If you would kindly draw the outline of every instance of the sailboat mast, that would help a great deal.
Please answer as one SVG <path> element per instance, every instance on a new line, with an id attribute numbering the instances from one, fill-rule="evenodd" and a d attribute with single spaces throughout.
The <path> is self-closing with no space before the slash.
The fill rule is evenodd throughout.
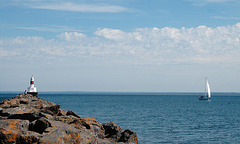
<path id="1" fill-rule="evenodd" d="M 207 95 L 207 76 L 205 79 L 205 98 Z"/>

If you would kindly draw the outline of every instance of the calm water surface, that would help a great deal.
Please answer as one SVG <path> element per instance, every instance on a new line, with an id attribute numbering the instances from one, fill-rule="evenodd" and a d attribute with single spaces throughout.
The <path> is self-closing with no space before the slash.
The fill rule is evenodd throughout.
<path id="1" fill-rule="evenodd" d="M 38 97 L 60 104 L 62 109 L 67 110 L 72 110 L 82 117 L 94 117 L 99 122 L 104 123 L 113 121 L 123 128 L 126 129 L 130 129 L 137 132 L 140 144 L 175 143 L 240 143 L 240 94 L 235 94 L 235 96 L 231 96 L 228 94 L 220 93 L 213 95 L 211 101 L 199 101 L 198 98 L 199 94 L 195 93 L 149 93 L 80 93 L 49 93 L 40 93 Z M 0 100 L 15 96 L 16 94 L 0 94 Z"/>

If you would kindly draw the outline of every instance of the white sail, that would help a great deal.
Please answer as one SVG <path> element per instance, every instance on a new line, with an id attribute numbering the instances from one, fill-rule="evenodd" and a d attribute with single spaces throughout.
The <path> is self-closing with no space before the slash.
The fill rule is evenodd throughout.
<path id="1" fill-rule="evenodd" d="M 210 98 L 211 97 L 211 93 L 210 88 L 208 81 L 206 81 L 206 84 L 207 96 L 208 97 Z"/>
<path id="2" fill-rule="evenodd" d="M 205 95 L 204 96 L 200 96 L 199 99 L 200 100 L 209 100 L 211 96 L 210 86 L 208 82 L 208 80 L 206 77 L 205 91 Z"/>

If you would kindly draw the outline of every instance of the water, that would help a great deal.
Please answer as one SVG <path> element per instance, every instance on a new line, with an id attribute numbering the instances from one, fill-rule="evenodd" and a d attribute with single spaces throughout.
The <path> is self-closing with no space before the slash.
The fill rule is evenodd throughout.
<path id="1" fill-rule="evenodd" d="M 99 122 L 104 123 L 113 121 L 123 128 L 126 129 L 130 129 L 137 132 L 140 144 L 176 143 L 240 143 L 240 93 L 215 93 L 210 101 L 201 101 L 197 99 L 200 94 L 194 93 L 87 93 L 77 92 L 69 93 L 71 92 L 63 93 L 46 93 L 39 93 L 39 97 L 60 104 L 62 109 L 67 110 L 72 110 L 82 117 L 94 117 Z M 9 98 L 14 96 L 17 94 L 0 93 L 0 101 L 4 98 Z"/>

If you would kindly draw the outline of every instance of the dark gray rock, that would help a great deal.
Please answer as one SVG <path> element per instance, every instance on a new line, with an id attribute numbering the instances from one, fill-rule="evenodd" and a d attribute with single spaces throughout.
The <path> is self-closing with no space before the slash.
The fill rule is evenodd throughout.
<path id="1" fill-rule="evenodd" d="M 40 113 L 24 113 L 22 114 L 13 114 L 9 116 L 8 115 L 8 119 L 18 119 L 29 120 L 31 122 L 35 120 L 41 118 L 39 117 L 43 117 L 45 116 Z"/>
<path id="2" fill-rule="evenodd" d="M 66 115 L 70 115 L 74 116 L 78 118 L 80 118 L 80 116 L 79 116 L 72 111 L 70 110 L 68 111 L 67 111 Z"/>
<path id="3" fill-rule="evenodd" d="M 59 113 L 60 105 L 53 105 L 55 106 L 46 107 L 40 110 L 43 112 L 46 113 L 53 115 L 57 115 Z"/>
<path id="4" fill-rule="evenodd" d="M 121 136 L 119 140 L 117 141 L 120 142 L 124 142 L 124 143 L 128 142 L 132 142 L 137 143 L 138 139 L 137 138 L 137 134 L 131 130 L 128 129 L 126 130 L 125 131 L 121 133 Z"/>
<path id="5" fill-rule="evenodd" d="M 113 122 L 110 122 L 103 125 L 103 126 L 105 130 L 106 139 L 107 138 L 108 138 L 115 142 L 118 142 L 120 138 L 122 135 L 123 134 L 121 134 L 124 130 L 118 126 L 118 125 Z"/>
<path id="6" fill-rule="evenodd" d="M 29 128 L 30 131 L 34 131 L 39 133 L 42 134 L 45 130 L 46 129 L 49 127 L 51 127 L 51 123 L 45 118 L 42 118 L 38 119 L 30 123 Z"/>

